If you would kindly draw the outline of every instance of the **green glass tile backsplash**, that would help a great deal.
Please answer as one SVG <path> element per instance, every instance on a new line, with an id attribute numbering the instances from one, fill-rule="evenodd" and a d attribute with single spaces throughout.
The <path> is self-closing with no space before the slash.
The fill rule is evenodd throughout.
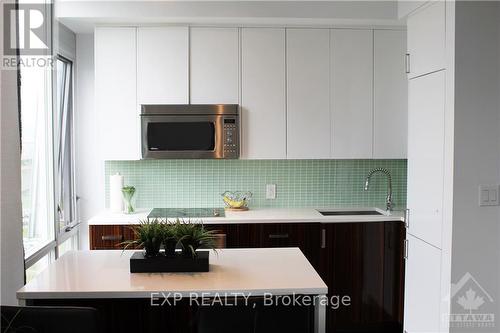
<path id="1" fill-rule="evenodd" d="M 223 207 L 220 194 L 227 190 L 232 191 L 251 191 L 253 195 L 250 207 L 317 207 L 340 206 L 373 206 L 384 207 L 387 186 L 384 175 L 380 174 L 374 176 L 369 191 L 363 191 L 365 177 L 372 168 L 384 167 L 390 170 L 393 180 L 393 199 L 396 207 L 404 207 L 406 203 L 406 182 L 407 164 L 406 160 L 142 160 L 138 161 L 105 161 L 106 191 L 106 201 L 108 206 L 109 198 L 109 176 L 118 172 L 124 175 L 125 184 L 136 186 L 136 207 Z M 277 197 L 273 201 L 265 198 L 266 184 L 277 184 Z"/>

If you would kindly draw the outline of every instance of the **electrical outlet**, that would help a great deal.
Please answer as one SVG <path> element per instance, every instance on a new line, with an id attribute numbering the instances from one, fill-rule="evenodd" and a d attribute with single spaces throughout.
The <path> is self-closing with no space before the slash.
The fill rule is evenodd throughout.
<path id="1" fill-rule="evenodd" d="M 479 205 L 482 206 L 498 206 L 499 204 L 499 186 L 497 185 L 480 185 L 479 188 Z"/>
<path id="2" fill-rule="evenodd" d="M 266 199 L 276 199 L 276 184 L 267 184 L 266 187 Z"/>

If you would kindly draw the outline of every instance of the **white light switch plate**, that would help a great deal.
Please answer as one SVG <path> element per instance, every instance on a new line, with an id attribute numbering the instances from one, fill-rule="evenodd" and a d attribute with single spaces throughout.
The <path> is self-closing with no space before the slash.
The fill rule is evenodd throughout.
<path id="1" fill-rule="evenodd" d="M 479 206 L 495 206 L 499 205 L 499 185 L 480 185 L 479 188 Z"/>
<path id="2" fill-rule="evenodd" d="M 276 199 L 276 184 L 267 184 L 266 187 L 266 199 Z"/>

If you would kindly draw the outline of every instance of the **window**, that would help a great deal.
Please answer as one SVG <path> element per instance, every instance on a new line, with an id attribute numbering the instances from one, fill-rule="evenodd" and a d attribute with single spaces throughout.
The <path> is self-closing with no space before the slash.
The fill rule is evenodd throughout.
<path id="1" fill-rule="evenodd" d="M 69 230 L 77 224 L 76 203 L 76 199 L 73 172 L 74 168 L 73 143 L 73 121 L 72 88 L 72 69 L 73 65 L 71 61 L 59 55 L 56 60 L 56 95 L 54 111 L 54 140 L 55 162 L 55 185 L 57 222 L 58 232 L 63 233 Z"/>
<path id="2" fill-rule="evenodd" d="M 22 211 L 23 221 L 23 232 L 25 252 L 25 256 L 28 257 L 55 241 L 53 192 L 53 160 L 51 94 L 51 68 L 38 67 L 20 66 L 21 82 L 21 145 L 22 149 L 21 158 Z"/>
<path id="3" fill-rule="evenodd" d="M 58 257 L 60 257 L 69 251 L 78 249 L 78 236 L 76 235 L 67 239 L 62 243 L 59 245 L 58 250 Z"/>
<path id="4" fill-rule="evenodd" d="M 48 266 L 54 256 L 53 251 L 51 251 L 33 264 L 26 270 L 26 282 L 28 282 L 31 280 Z"/>
<path id="5" fill-rule="evenodd" d="M 21 67 L 21 105 L 22 183 L 23 228 L 26 265 L 30 276 L 37 273 L 53 259 L 72 249 L 78 249 L 77 232 L 78 223 L 74 179 L 73 131 L 73 104 L 72 100 L 73 62 L 61 56 L 56 56 L 53 69 L 37 67 Z M 52 77 L 56 80 L 52 86 Z"/>

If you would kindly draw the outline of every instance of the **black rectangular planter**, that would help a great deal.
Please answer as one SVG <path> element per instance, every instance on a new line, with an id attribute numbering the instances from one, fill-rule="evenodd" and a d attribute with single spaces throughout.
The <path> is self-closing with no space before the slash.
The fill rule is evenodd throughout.
<path id="1" fill-rule="evenodd" d="M 155 257 L 145 257 L 143 251 L 139 252 L 135 252 L 130 259 L 130 273 L 152 273 L 175 272 L 209 272 L 209 251 L 197 251 L 197 257 L 184 256 L 179 253 L 173 256 L 166 256 L 162 254 Z"/>

